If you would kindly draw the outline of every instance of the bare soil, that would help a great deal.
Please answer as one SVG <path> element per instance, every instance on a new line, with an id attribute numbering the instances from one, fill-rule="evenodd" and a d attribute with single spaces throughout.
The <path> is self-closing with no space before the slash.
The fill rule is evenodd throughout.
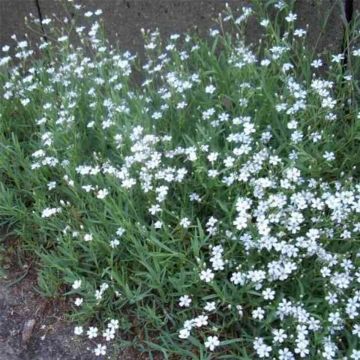
<path id="1" fill-rule="evenodd" d="M 104 357 L 97 357 L 89 350 L 94 348 L 94 344 L 89 340 L 80 340 L 79 337 L 73 335 L 73 326 L 65 319 L 65 315 L 69 308 L 69 304 L 63 299 L 47 299 L 42 297 L 37 290 L 36 272 L 31 265 L 24 265 L 20 267 L 14 264 L 10 257 L 6 257 L 0 266 L 5 274 L 0 275 L 0 360 L 83 360 L 104 359 Z M 146 358 L 128 348 L 119 354 L 112 354 L 105 359 L 128 360 L 141 360 Z"/>

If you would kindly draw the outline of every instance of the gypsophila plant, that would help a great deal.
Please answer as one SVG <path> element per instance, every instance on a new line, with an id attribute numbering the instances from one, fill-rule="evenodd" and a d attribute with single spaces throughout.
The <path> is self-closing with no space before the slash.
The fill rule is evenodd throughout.
<path id="1" fill-rule="evenodd" d="M 142 63 L 136 55 L 121 51 L 107 41 L 102 32 L 101 10 L 90 11 L 70 2 L 76 17 L 61 26 L 56 18 L 44 18 L 41 24 L 47 35 L 38 46 L 31 47 L 29 41 L 15 38 L 15 45 L 4 46 L 1 53 L 0 184 L 0 218 L 21 238 L 22 250 L 38 258 L 39 286 L 45 296 L 66 296 L 73 305 L 74 334 L 92 339 L 94 355 L 105 356 L 114 344 L 121 347 L 131 343 L 148 352 L 156 351 L 165 359 L 360 359 L 360 193 L 359 170 L 360 138 L 359 77 L 360 71 L 359 22 L 356 18 L 348 28 L 345 52 L 338 54 L 316 54 L 307 45 L 307 29 L 297 27 L 297 17 L 288 1 L 270 1 L 267 5 L 253 1 L 253 6 L 234 11 L 227 7 L 205 40 L 189 34 L 173 34 L 167 40 L 161 39 L 158 31 L 143 31 L 145 59 Z M 249 17 L 256 17 L 262 29 L 261 42 L 249 45 L 243 35 Z M 76 24 L 78 16 L 85 17 L 84 27 Z M 31 26 L 41 26 L 35 20 Z"/>

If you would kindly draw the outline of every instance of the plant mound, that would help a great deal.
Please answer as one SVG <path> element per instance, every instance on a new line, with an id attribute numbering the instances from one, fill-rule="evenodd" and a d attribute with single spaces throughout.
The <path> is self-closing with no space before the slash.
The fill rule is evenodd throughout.
<path id="1" fill-rule="evenodd" d="M 360 50 L 354 45 L 360 32 L 357 21 L 351 30 L 345 53 L 317 56 L 306 46 L 306 30 L 295 27 L 297 17 L 285 2 L 278 1 L 270 8 L 244 8 L 236 14 L 227 8 L 207 39 L 175 34 L 163 42 L 158 32 L 144 32 L 145 58 L 142 62 L 133 54 L 121 51 L 108 43 L 102 34 L 99 10 L 92 12 L 75 5 L 74 11 L 88 20 L 87 26 L 72 25 L 70 34 L 49 18 L 41 20 L 48 36 L 36 49 L 37 61 L 27 41 L 16 41 L 14 65 L 7 46 L 2 49 L 0 144 L 0 217 L 21 240 L 20 252 L 31 253 L 39 260 L 39 287 L 46 296 L 68 296 L 74 307 L 75 334 L 94 339 L 94 354 L 104 356 L 111 345 L 126 346 L 132 343 L 120 337 L 128 333 L 142 350 L 159 352 L 164 358 L 201 359 L 246 359 L 267 358 L 283 360 L 303 359 L 360 359 L 360 260 L 359 256 L 360 216 L 359 150 L 360 142 L 359 82 Z M 263 30 L 262 41 L 256 45 L 246 44 L 243 34 L 247 20 L 256 15 Z"/>

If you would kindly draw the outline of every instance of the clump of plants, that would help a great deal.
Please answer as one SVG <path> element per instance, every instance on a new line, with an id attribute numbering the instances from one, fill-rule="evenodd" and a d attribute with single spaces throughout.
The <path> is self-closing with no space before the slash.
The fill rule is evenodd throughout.
<path id="1" fill-rule="evenodd" d="M 27 40 L 15 39 L 15 46 L 4 46 L 1 53 L 0 184 L 0 218 L 21 240 L 21 251 L 37 258 L 40 289 L 45 296 L 66 296 L 73 305 L 74 334 L 92 339 L 94 355 L 105 356 L 111 347 L 134 345 L 153 356 L 153 351 L 168 359 L 360 359 L 360 197 L 359 164 L 360 139 L 359 78 L 360 71 L 359 22 L 355 19 L 347 30 L 345 52 L 338 54 L 315 54 L 307 44 L 307 30 L 297 27 L 297 19 L 290 2 L 274 1 L 267 5 L 253 1 L 253 6 L 234 11 L 227 7 L 206 40 L 189 34 L 174 34 L 164 41 L 158 31 L 145 32 L 145 61 L 110 44 L 102 33 L 101 10 L 91 11 L 70 3 L 77 16 L 85 16 L 88 25 L 76 26 L 76 19 L 61 27 L 51 18 L 44 18 L 41 25 L 46 31 L 47 37 L 32 48 Z M 261 43 L 248 45 L 243 33 L 248 20 L 255 16 L 262 28 Z"/>

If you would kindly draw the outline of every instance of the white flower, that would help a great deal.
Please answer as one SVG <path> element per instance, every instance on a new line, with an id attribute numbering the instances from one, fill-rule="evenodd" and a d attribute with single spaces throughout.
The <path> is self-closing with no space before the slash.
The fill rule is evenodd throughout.
<path id="1" fill-rule="evenodd" d="M 106 189 L 102 189 L 98 191 L 96 195 L 97 198 L 100 199 L 104 199 L 109 193 L 110 192 Z"/>
<path id="2" fill-rule="evenodd" d="M 111 248 L 115 248 L 120 245 L 120 241 L 118 239 L 114 239 L 110 241 L 110 246 Z"/>
<path id="3" fill-rule="evenodd" d="M 204 315 L 201 315 L 196 318 L 195 319 L 195 326 L 198 327 L 206 326 L 208 323 L 208 316 Z"/>
<path id="4" fill-rule="evenodd" d="M 74 329 L 74 334 L 77 335 L 82 335 L 83 333 L 83 327 L 81 326 L 76 326 Z"/>
<path id="5" fill-rule="evenodd" d="M 64 35 L 64 36 L 58 38 L 57 40 L 60 42 L 64 42 L 68 40 L 68 36 Z"/>
<path id="6" fill-rule="evenodd" d="M 213 280 L 214 278 L 214 274 L 211 269 L 207 269 L 202 271 L 201 270 L 200 277 L 201 280 L 206 282 L 207 283 Z"/>
<path id="7" fill-rule="evenodd" d="M 260 25 L 266 28 L 270 24 L 270 20 L 268 19 L 264 19 L 260 21 Z"/>
<path id="8" fill-rule="evenodd" d="M 98 356 L 102 356 L 106 355 L 106 345 L 104 345 L 98 344 L 96 348 L 94 350 L 95 355 Z"/>
<path id="9" fill-rule="evenodd" d="M 90 327 L 87 332 L 87 335 L 89 339 L 96 338 L 98 335 L 98 331 L 97 327 Z"/>
<path id="10" fill-rule="evenodd" d="M 75 290 L 80 288 L 82 283 L 82 280 L 75 280 L 72 286 L 73 290 L 74 288 Z"/>
<path id="11" fill-rule="evenodd" d="M 300 38 L 306 35 L 306 31 L 303 29 L 296 29 L 294 32 L 294 36 L 300 37 Z"/>
<path id="12" fill-rule="evenodd" d="M 42 213 L 41 217 L 43 218 L 47 218 L 52 216 L 56 214 L 57 213 L 61 212 L 63 210 L 60 208 L 45 208 L 42 212 Z"/>
<path id="13" fill-rule="evenodd" d="M 115 329 L 111 328 L 106 329 L 103 333 L 103 337 L 107 340 L 105 341 L 109 341 L 115 338 Z"/>
<path id="14" fill-rule="evenodd" d="M 335 160 L 335 156 L 334 152 L 325 151 L 324 155 L 323 156 L 324 159 L 328 161 L 330 161 Z"/>
<path id="15" fill-rule="evenodd" d="M 332 60 L 330 60 L 334 63 L 340 63 L 344 58 L 344 54 L 340 53 L 339 54 L 333 55 L 332 56 Z"/>
<path id="16" fill-rule="evenodd" d="M 216 161 L 217 159 L 219 154 L 217 152 L 213 152 L 211 153 L 207 156 L 208 160 L 212 163 Z"/>
<path id="17" fill-rule="evenodd" d="M 293 22 L 297 19 L 297 15 L 291 12 L 288 14 L 289 15 L 285 17 L 285 20 L 288 22 Z"/>
<path id="18" fill-rule="evenodd" d="M 274 329 L 272 332 L 274 336 L 274 342 L 283 343 L 287 337 L 287 335 L 283 329 Z"/>
<path id="19" fill-rule="evenodd" d="M 84 241 L 88 242 L 93 240 L 93 235 L 89 233 L 88 233 L 84 235 Z"/>
<path id="20" fill-rule="evenodd" d="M 189 307 L 192 301 L 192 299 L 187 295 L 183 295 L 185 296 L 181 296 L 179 300 L 179 306 L 182 307 Z"/>
<path id="21" fill-rule="evenodd" d="M 261 307 L 257 307 L 256 309 L 252 311 L 252 317 L 255 319 L 261 320 L 264 319 L 265 312 Z"/>
<path id="22" fill-rule="evenodd" d="M 187 229 L 190 225 L 191 224 L 190 220 L 186 217 L 184 218 L 182 218 L 180 222 L 180 226 L 181 226 L 185 229 Z"/>
<path id="23" fill-rule="evenodd" d="M 254 341 L 254 349 L 256 350 L 257 354 L 260 358 L 265 358 L 270 356 L 270 352 L 272 351 L 272 348 L 264 343 L 264 342 L 263 338 L 258 338 L 257 336 Z"/>
<path id="24" fill-rule="evenodd" d="M 52 20 L 49 18 L 45 18 L 43 19 L 42 20 L 42 24 L 46 25 L 50 24 Z"/>
<path id="25" fill-rule="evenodd" d="M 356 336 L 360 338 L 360 326 L 359 324 L 355 324 L 353 327 L 352 334 L 356 335 L 358 335 Z"/>
<path id="26" fill-rule="evenodd" d="M 214 93 L 216 89 L 215 86 L 211 85 L 209 85 L 205 87 L 205 92 L 209 94 L 213 94 Z"/>
<path id="27" fill-rule="evenodd" d="M 154 223 L 154 228 L 157 229 L 161 229 L 163 225 L 162 221 L 159 220 Z"/>
<path id="28" fill-rule="evenodd" d="M 204 308 L 204 310 L 208 311 L 209 312 L 214 311 L 216 308 L 216 303 L 214 302 L 207 302 Z"/>
<path id="29" fill-rule="evenodd" d="M 323 64 L 322 60 L 321 59 L 317 59 L 313 61 L 312 60 L 311 66 L 315 68 L 318 68 L 322 66 Z"/>
<path id="30" fill-rule="evenodd" d="M 116 232 L 116 235 L 120 237 L 125 233 L 125 229 L 121 227 L 119 227 Z"/>
<path id="31" fill-rule="evenodd" d="M 55 188 L 56 186 L 56 181 L 51 181 L 53 182 L 50 182 L 47 184 L 48 190 L 51 190 Z"/>
<path id="32" fill-rule="evenodd" d="M 263 290 L 262 294 L 265 300 L 273 300 L 275 296 L 275 291 L 270 288 L 265 288 L 267 289 Z"/>
<path id="33" fill-rule="evenodd" d="M 83 302 L 83 298 L 76 298 L 74 303 L 75 303 L 76 306 L 81 306 Z"/>
<path id="34" fill-rule="evenodd" d="M 162 211 L 162 210 L 159 204 L 154 204 L 156 205 L 152 205 L 149 209 L 149 211 L 151 215 L 155 215 L 157 213 Z"/>
<path id="35" fill-rule="evenodd" d="M 210 351 L 214 351 L 215 348 L 220 345 L 220 342 L 217 336 L 208 336 L 205 343 L 205 348 L 209 348 Z"/>
<path id="36" fill-rule="evenodd" d="M 118 329 L 119 329 L 119 320 L 115 319 L 111 319 L 111 320 L 108 324 L 108 328 L 113 329 L 114 331 Z"/>
<path id="37" fill-rule="evenodd" d="M 190 335 L 190 330 L 186 328 L 182 329 L 179 332 L 179 338 L 184 339 L 188 338 Z"/>

